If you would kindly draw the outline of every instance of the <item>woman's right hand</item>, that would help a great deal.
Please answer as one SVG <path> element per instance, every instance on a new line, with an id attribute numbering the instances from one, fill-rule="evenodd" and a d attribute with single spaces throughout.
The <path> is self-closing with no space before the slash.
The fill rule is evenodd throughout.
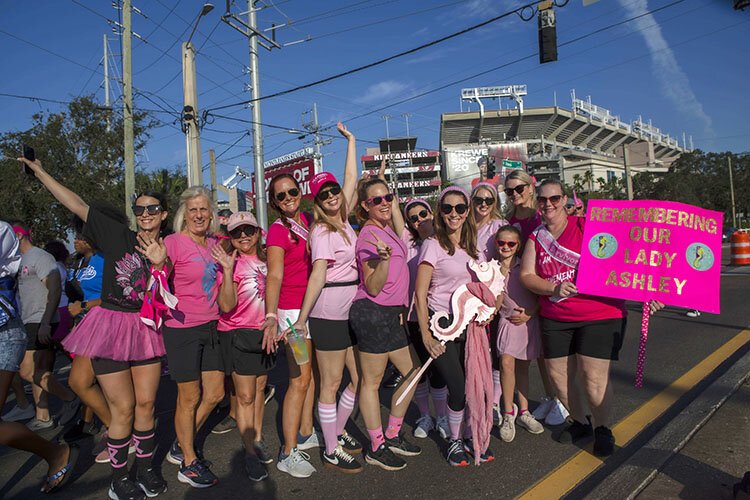
<path id="1" fill-rule="evenodd" d="M 277 319 L 273 317 L 267 317 L 262 328 L 263 333 L 262 346 L 262 350 L 269 354 L 276 352 L 278 339 L 278 326 Z"/>
<path id="2" fill-rule="evenodd" d="M 552 296 L 558 298 L 562 299 L 570 297 L 578 293 L 577 287 L 571 282 L 563 282 L 555 286 Z"/>
<path id="3" fill-rule="evenodd" d="M 236 249 L 229 253 L 225 252 L 223 248 L 218 244 L 213 246 L 211 250 L 212 256 L 222 267 L 225 271 L 229 271 L 233 270 L 235 261 L 237 256 L 237 251 Z"/>
<path id="4" fill-rule="evenodd" d="M 432 358 L 435 359 L 444 354 L 446 349 L 444 344 L 438 341 L 432 336 L 426 337 L 423 336 L 423 342 L 426 349 Z"/>

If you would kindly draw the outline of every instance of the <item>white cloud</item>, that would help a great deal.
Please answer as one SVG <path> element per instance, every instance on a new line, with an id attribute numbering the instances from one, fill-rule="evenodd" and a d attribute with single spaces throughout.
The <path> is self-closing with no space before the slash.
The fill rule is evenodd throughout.
<path id="1" fill-rule="evenodd" d="M 680 66 L 673 51 L 665 39 L 661 29 L 653 15 L 649 14 L 633 21 L 641 32 L 651 55 L 652 68 L 664 95 L 680 112 L 693 119 L 703 128 L 703 132 L 710 136 L 715 135 L 712 125 L 712 119 L 706 112 L 694 92 L 687 76 Z M 617 0 L 626 11 L 629 17 L 641 15 L 648 11 L 647 0 Z"/>
<path id="2" fill-rule="evenodd" d="M 377 102 L 384 101 L 403 93 L 408 89 L 410 85 L 406 83 L 393 80 L 385 80 L 369 86 L 364 94 L 354 99 L 356 103 L 367 104 Z"/>

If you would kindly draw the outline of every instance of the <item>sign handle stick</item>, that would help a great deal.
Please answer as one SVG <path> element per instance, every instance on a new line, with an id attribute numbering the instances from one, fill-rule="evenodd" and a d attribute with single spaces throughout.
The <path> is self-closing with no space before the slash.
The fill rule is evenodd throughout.
<path id="1" fill-rule="evenodd" d="M 649 322 L 650 316 L 650 301 L 643 301 L 641 331 L 637 363 L 635 386 L 637 388 L 642 388 L 643 384 L 644 367 L 645 363 L 646 349 L 646 345 L 648 337 Z"/>
<path id="2" fill-rule="evenodd" d="M 413 378 L 404 391 L 396 401 L 396 405 L 399 405 L 406 397 L 406 396 L 415 385 L 416 385 L 432 362 L 433 362 L 434 358 L 430 357 L 420 369 L 416 376 Z M 446 341 L 441 341 L 441 345 L 445 345 Z"/>

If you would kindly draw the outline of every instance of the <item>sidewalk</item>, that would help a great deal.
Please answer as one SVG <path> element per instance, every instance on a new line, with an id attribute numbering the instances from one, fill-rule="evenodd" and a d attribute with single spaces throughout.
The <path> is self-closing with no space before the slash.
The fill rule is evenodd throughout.
<path id="1" fill-rule="evenodd" d="M 638 498 L 645 500 L 669 498 L 694 499 L 732 499 L 732 488 L 750 468 L 750 381 L 746 381 L 740 388 L 713 416 L 706 424 L 664 468 Z"/>

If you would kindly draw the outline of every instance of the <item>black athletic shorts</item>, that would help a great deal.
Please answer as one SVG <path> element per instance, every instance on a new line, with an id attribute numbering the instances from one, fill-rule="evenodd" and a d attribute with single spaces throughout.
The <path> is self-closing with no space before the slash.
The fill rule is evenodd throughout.
<path id="1" fill-rule="evenodd" d="M 330 320 L 310 317 L 308 321 L 310 335 L 316 350 L 327 351 L 337 351 L 344 350 L 356 344 L 357 342 L 348 320 Z"/>
<path id="2" fill-rule="evenodd" d="M 129 370 L 132 366 L 142 366 L 149 365 L 161 362 L 161 358 L 158 357 L 145 360 L 137 361 L 119 361 L 103 358 L 95 358 L 91 359 L 92 367 L 95 375 L 103 375 L 125 371 Z"/>
<path id="3" fill-rule="evenodd" d="M 205 371 L 224 371 L 216 320 L 192 327 L 182 328 L 163 327 L 162 331 L 171 379 L 176 382 L 200 381 L 201 373 Z"/>
<path id="4" fill-rule="evenodd" d="M 626 318 L 619 318 L 595 321 L 577 322 L 561 322 L 541 317 L 542 341 L 545 359 L 565 357 L 578 354 L 600 359 L 619 360 L 619 352 L 623 344 L 626 326 Z"/>
<path id="5" fill-rule="evenodd" d="M 262 351 L 263 331 L 255 329 L 241 328 L 228 331 L 219 331 L 219 339 L 225 374 L 229 376 L 233 373 L 246 376 L 256 376 L 265 374 L 274 368 L 276 359 L 274 354 L 268 354 Z"/>
<path id="6" fill-rule="evenodd" d="M 402 306 L 383 306 L 365 298 L 353 302 L 349 316 L 349 322 L 356 338 L 358 348 L 360 352 L 375 354 L 389 353 L 408 346 L 409 342 L 406 330 L 405 319 L 406 308 Z"/>
<path id="7" fill-rule="evenodd" d="M 49 344 L 40 343 L 37 336 L 40 325 L 40 323 L 28 323 L 24 325 L 27 336 L 27 345 L 26 350 L 30 351 L 53 349 L 54 343 L 51 339 Z M 51 334 L 55 332 L 59 323 L 51 323 Z"/>

